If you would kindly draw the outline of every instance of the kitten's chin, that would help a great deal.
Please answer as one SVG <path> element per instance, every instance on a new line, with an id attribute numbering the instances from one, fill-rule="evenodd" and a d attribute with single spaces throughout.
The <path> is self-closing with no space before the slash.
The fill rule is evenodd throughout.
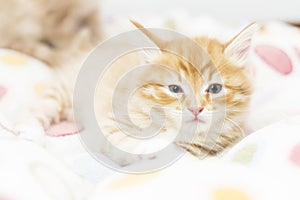
<path id="1" fill-rule="evenodd" d="M 187 131 L 189 131 L 195 129 L 196 132 L 206 132 L 209 128 L 210 124 L 210 120 L 209 119 L 197 118 L 188 118 L 190 119 L 186 119 L 182 125 L 182 130 Z"/>
<path id="2" fill-rule="evenodd" d="M 202 124 L 206 123 L 203 119 L 197 118 L 193 118 L 195 119 L 187 120 L 186 123 L 192 123 L 199 124 L 197 123 Z"/>

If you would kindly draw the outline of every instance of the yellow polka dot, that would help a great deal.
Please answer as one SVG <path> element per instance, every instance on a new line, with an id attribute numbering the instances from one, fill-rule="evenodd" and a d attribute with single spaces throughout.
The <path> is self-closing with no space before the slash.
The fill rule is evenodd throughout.
<path id="1" fill-rule="evenodd" d="M 42 96 L 43 95 L 45 90 L 48 88 L 49 88 L 49 84 L 45 82 L 42 82 L 35 84 L 34 89 L 35 94 L 39 96 Z"/>
<path id="2" fill-rule="evenodd" d="M 28 60 L 26 56 L 16 53 L 10 53 L 12 54 L 7 54 L 0 56 L 0 61 L 4 63 L 5 64 L 15 66 L 19 66 L 26 65 L 28 62 Z"/>
<path id="3" fill-rule="evenodd" d="M 213 200 L 249 200 L 251 199 L 249 195 L 243 191 L 240 190 L 235 188 L 220 188 L 213 191 L 212 197 L 213 195 Z"/>
<path id="4" fill-rule="evenodd" d="M 122 175 L 122 176 L 117 178 L 117 179 L 111 181 L 108 185 L 108 189 L 113 190 L 123 189 L 125 188 L 137 186 L 142 184 L 156 177 L 156 173 L 154 174 L 136 175 Z"/>

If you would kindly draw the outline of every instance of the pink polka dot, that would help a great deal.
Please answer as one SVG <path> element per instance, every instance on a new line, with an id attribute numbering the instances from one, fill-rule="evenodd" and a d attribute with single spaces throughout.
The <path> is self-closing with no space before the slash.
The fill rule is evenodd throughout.
<path id="1" fill-rule="evenodd" d="M 291 162 L 300 167 L 300 143 L 298 143 L 298 144 L 294 146 L 291 152 L 290 157 Z"/>
<path id="2" fill-rule="evenodd" d="M 64 121 L 64 122 L 59 123 L 51 126 L 50 128 L 46 130 L 46 133 L 48 136 L 55 137 L 67 136 L 76 134 L 81 133 L 79 132 L 83 130 L 81 129 L 79 129 L 76 125 L 75 123 L 71 123 L 71 122 Z"/>
<path id="3" fill-rule="evenodd" d="M 6 88 L 2 86 L 0 86 L 0 100 L 2 100 L 2 99 L 5 95 L 7 92 Z"/>
<path id="4" fill-rule="evenodd" d="M 270 45 L 259 45 L 255 47 L 255 52 L 264 62 L 270 66 L 275 70 L 284 75 L 286 75 L 292 72 L 293 68 L 293 66 L 291 60 L 287 54 L 285 52 L 278 48 Z"/>

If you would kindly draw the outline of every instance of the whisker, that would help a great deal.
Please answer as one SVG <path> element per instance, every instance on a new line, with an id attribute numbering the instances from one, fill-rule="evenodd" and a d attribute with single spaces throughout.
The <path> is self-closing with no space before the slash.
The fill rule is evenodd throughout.
<path id="1" fill-rule="evenodd" d="M 228 109 L 225 111 L 229 111 L 240 112 L 245 112 L 245 109 Z"/>

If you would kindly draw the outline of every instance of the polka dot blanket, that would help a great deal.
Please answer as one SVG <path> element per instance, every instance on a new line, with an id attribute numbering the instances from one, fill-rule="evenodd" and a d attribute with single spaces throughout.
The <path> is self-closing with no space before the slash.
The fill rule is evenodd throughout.
<path id="1" fill-rule="evenodd" d="M 187 155 L 172 166 L 157 173 L 142 175 L 123 175 L 117 174 L 108 178 L 104 181 L 98 184 L 96 191 L 91 199 L 111 199 L 115 200 L 125 197 L 129 199 L 138 199 L 142 195 L 144 199 L 193 199 L 216 200 L 251 200 L 280 199 L 291 199 L 295 200 L 300 198 L 299 186 L 298 182 L 300 177 L 300 136 L 299 132 L 300 128 L 300 116 L 277 123 L 264 128 L 247 137 L 238 144 L 232 149 L 221 159 L 210 159 L 202 161 L 192 158 Z"/>
<path id="2" fill-rule="evenodd" d="M 81 145 L 79 136 L 80 130 L 71 122 L 60 122 L 52 125 L 49 129 L 45 130 L 38 128 L 33 125 L 28 130 L 36 133 L 27 138 L 17 127 L 18 121 L 41 97 L 41 93 L 49 88 L 55 79 L 46 65 L 35 59 L 21 53 L 5 49 L 0 49 L 0 199 L 7 200 L 58 199 L 144 199 L 188 199 L 217 200 L 255 200 L 278 199 L 300 200 L 299 186 L 300 174 L 300 95 L 298 88 L 300 84 L 300 30 L 279 22 L 271 22 L 263 25 L 254 39 L 253 46 L 247 66 L 253 70 L 255 88 L 249 116 L 247 122 L 246 137 L 220 158 L 212 158 L 205 160 L 199 160 L 189 155 L 185 156 L 170 167 L 155 173 L 140 175 L 127 175 L 116 172 L 103 166 L 92 158 Z M 222 32 L 226 36 L 238 29 L 229 25 L 225 27 L 215 23 L 205 23 L 208 30 L 218 33 Z M 183 30 L 181 20 L 160 19 L 158 24 L 180 31 Z M 182 32 L 189 35 L 199 32 L 205 34 L 204 28 L 200 30 L 193 29 L 191 24 L 185 24 L 189 28 Z M 42 142 L 33 138 L 40 134 L 44 135 Z M 108 23 L 117 27 L 116 20 L 110 18 Z M 143 163 L 139 163 L 136 167 L 142 167 Z M 187 20 L 192 24 L 198 21 Z"/>

